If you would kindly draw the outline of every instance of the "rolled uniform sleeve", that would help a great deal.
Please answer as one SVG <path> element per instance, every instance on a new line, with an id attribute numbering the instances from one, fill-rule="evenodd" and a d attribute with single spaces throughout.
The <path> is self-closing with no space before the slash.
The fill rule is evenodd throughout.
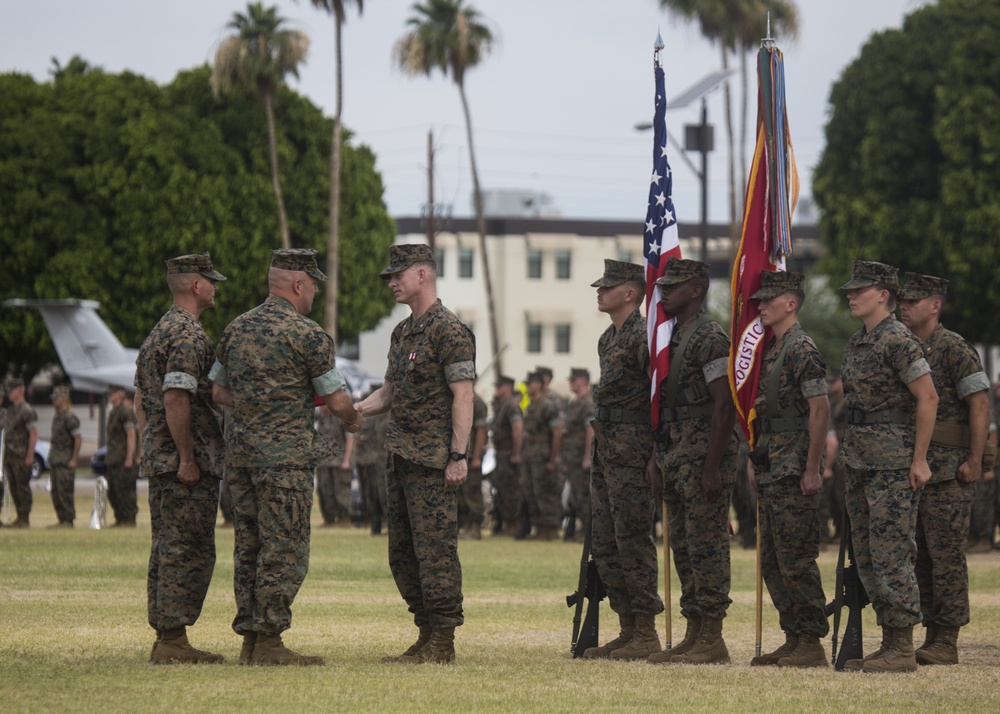
<path id="1" fill-rule="evenodd" d="M 703 368 L 703 373 L 706 384 L 710 384 L 717 379 L 727 376 L 728 372 L 728 358 L 725 357 L 713 360 L 706 363 Z"/>
<path id="2" fill-rule="evenodd" d="M 341 389 L 346 388 L 346 381 L 339 371 L 335 367 L 324 374 L 311 380 L 314 389 L 318 395 L 323 396 L 330 395 Z"/>
<path id="3" fill-rule="evenodd" d="M 969 396 L 980 391 L 985 391 L 989 390 L 990 386 L 989 380 L 984 372 L 981 371 L 970 375 L 958 381 L 956 385 L 956 391 L 959 399 L 964 399 Z"/>
<path id="4" fill-rule="evenodd" d="M 230 386 L 226 369 L 217 359 L 211 369 L 208 375 L 208 379 L 212 382 L 224 388 L 229 388 Z"/>
<path id="5" fill-rule="evenodd" d="M 899 377 L 904 383 L 908 385 L 917 379 L 932 372 L 929 364 L 925 358 L 921 357 L 904 368 L 898 370 Z"/>

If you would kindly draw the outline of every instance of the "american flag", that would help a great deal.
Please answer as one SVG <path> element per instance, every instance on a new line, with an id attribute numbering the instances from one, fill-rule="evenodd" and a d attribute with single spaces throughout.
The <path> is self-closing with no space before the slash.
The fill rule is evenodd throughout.
<path id="1" fill-rule="evenodd" d="M 664 89 L 664 71 L 657 60 L 655 68 L 656 95 L 654 120 L 653 171 L 650 180 L 648 204 L 644 233 L 644 260 L 646 279 L 646 308 L 648 340 L 651 366 L 651 423 L 654 429 L 659 429 L 660 387 L 669 370 L 669 347 L 676 320 L 674 316 L 665 312 L 660 302 L 660 289 L 654 283 L 665 272 L 669 256 L 681 257 L 677 223 L 672 197 L 672 174 L 667 157 L 667 136 L 665 124 L 666 99 Z"/>

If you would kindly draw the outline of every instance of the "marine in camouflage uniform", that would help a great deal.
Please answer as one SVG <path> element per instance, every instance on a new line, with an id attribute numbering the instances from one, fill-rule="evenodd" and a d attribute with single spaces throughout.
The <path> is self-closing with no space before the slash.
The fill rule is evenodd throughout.
<path id="1" fill-rule="evenodd" d="M 320 511 L 325 526 L 339 525 L 349 527 L 351 523 L 351 499 L 352 463 L 354 448 L 354 436 L 345 430 L 343 422 L 325 408 L 321 408 L 316 421 L 318 433 L 328 439 L 335 446 L 331 458 L 316 468 L 316 489 L 319 499 Z"/>
<path id="2" fill-rule="evenodd" d="M 389 565 L 398 589 L 420 631 L 417 641 L 401 656 L 387 659 L 417 663 L 454 661 L 454 631 L 464 622 L 461 567 L 458 555 L 457 488 L 465 481 L 468 468 L 467 453 L 473 418 L 473 387 L 475 379 L 475 340 L 471 331 L 436 298 L 436 264 L 429 246 L 419 244 L 391 246 L 389 265 L 380 274 L 396 295 L 396 300 L 410 307 L 411 315 L 396 326 L 391 337 L 384 385 L 358 406 L 364 416 L 391 410 L 385 445 L 389 455 L 387 478 L 387 503 L 389 534 Z"/>
<path id="3" fill-rule="evenodd" d="M 37 438 L 37 415 L 24 399 L 24 381 L 17 378 L 7 379 L 6 386 L 9 403 L 6 412 L 6 423 L 4 437 L 4 469 L 18 518 L 11 525 L 18 528 L 29 528 L 33 499 L 30 484 L 31 467 L 34 456 L 34 449 Z"/>
<path id="4" fill-rule="evenodd" d="M 206 253 L 182 256 L 166 261 L 167 282 L 173 297 L 173 306 L 163 315 L 141 345 L 136 363 L 137 413 L 141 426 L 141 472 L 148 479 L 151 529 L 151 545 L 147 576 L 147 620 L 158 636 L 151 657 L 152 663 L 187 662 L 222 662 L 224 657 L 194 649 L 187 640 L 186 629 L 198 620 L 212 577 L 216 560 L 215 521 L 223 463 L 222 417 L 215 408 L 208 373 L 215 360 L 213 344 L 199 321 L 201 313 L 215 305 L 216 284 L 227 278 L 213 269 L 210 256 Z"/>
<path id="5" fill-rule="evenodd" d="M 75 519 L 75 473 L 81 442 L 80 421 L 72 409 L 69 386 L 57 386 L 52 393 L 52 398 L 56 411 L 53 417 L 51 429 L 51 441 L 48 459 L 51 473 L 52 490 L 51 495 L 59 526 L 72 527 Z"/>
<path id="6" fill-rule="evenodd" d="M 584 658 L 643 659 L 662 650 L 654 620 L 665 609 L 657 590 L 657 555 L 652 536 L 654 506 L 645 470 L 653 454 L 654 441 L 649 422 L 650 375 L 645 321 L 640 310 L 646 292 L 643 266 L 606 259 L 604 275 L 591 285 L 597 288 L 598 309 L 610 316 L 612 322 L 597 342 L 602 377 L 592 391 L 595 408 L 593 454 L 591 469 L 591 551 L 612 607 L 619 617 L 620 635 L 605 645 L 589 648 L 584 653 Z"/>
<path id="7" fill-rule="evenodd" d="M 372 535 L 379 535 L 382 531 L 382 523 L 386 513 L 386 473 L 387 453 L 385 449 L 385 438 L 388 425 L 388 414 L 384 413 L 365 419 L 361 430 L 357 436 L 357 447 L 355 453 L 355 461 L 359 475 L 359 481 L 367 485 L 366 497 Z"/>
<path id="8" fill-rule="evenodd" d="M 258 664 L 323 664 L 322 658 L 301 656 L 284 647 L 280 636 L 291 624 L 291 605 L 308 571 L 314 467 L 330 458 L 334 445 L 315 431 L 313 421 L 315 396 L 320 396 L 334 414 L 355 431 L 361 426 L 341 375 L 335 366 L 335 342 L 318 324 L 306 317 L 325 275 L 316 266 L 314 249 L 285 249 L 273 251 L 269 276 L 269 295 L 263 304 L 236 318 L 226 328 L 217 348 L 217 360 L 210 374 L 215 400 L 233 407 L 231 431 L 226 435 L 226 457 L 235 517 L 234 582 L 237 610 L 232 629 L 245 638 L 240 661 Z"/>
<path id="9" fill-rule="evenodd" d="M 562 515 L 561 497 L 563 480 L 559 469 L 562 432 L 562 416 L 558 401 L 545 394 L 543 377 L 537 373 L 530 373 L 526 380 L 530 402 L 524 414 L 524 437 L 523 458 L 520 479 L 522 499 L 527 505 L 529 521 L 536 529 L 535 538 L 539 540 L 557 539 Z"/>
<path id="10" fill-rule="evenodd" d="M 519 475 L 522 457 L 524 430 L 523 416 L 520 404 L 520 392 L 514 393 L 514 379 L 508 376 L 500 376 L 495 384 L 496 390 L 493 410 L 492 435 L 496 458 L 496 466 L 490 477 L 491 485 L 496 489 L 494 512 L 501 526 L 500 533 L 507 536 L 514 536 L 518 528 L 518 513 L 520 505 L 520 490 Z"/>
<path id="11" fill-rule="evenodd" d="M 569 379 L 574 398 L 567 403 L 561 450 L 561 458 L 563 473 L 570 486 L 569 497 L 569 518 L 565 535 L 567 540 L 575 536 L 577 517 L 587 529 L 591 520 L 590 487 L 590 474 L 594 428 L 592 424 L 596 410 L 591 392 L 589 371 L 581 368 L 572 368 Z"/>
<path id="12" fill-rule="evenodd" d="M 846 405 L 844 400 L 842 379 L 839 370 L 828 379 L 828 398 L 830 402 L 830 424 L 827 442 L 827 451 L 824 469 L 824 477 L 820 515 L 821 537 L 829 533 L 829 520 L 833 522 L 833 535 L 825 540 L 840 543 L 846 513 L 844 469 L 838 453 L 846 434 Z"/>
<path id="13" fill-rule="evenodd" d="M 467 479 L 459 489 L 458 510 L 459 524 L 461 529 L 460 536 L 476 540 L 481 539 L 481 527 L 485 510 L 482 488 L 483 477 L 482 468 L 482 460 L 488 437 L 488 408 L 485 402 L 478 394 L 474 394 L 473 415 L 473 426 L 469 441 L 469 466 Z"/>
<path id="14" fill-rule="evenodd" d="M 681 586 L 680 607 L 687 624 L 684 640 L 673 649 L 649 657 L 652 661 L 700 664 L 729 662 L 728 650 L 722 637 L 722 622 L 730 604 L 730 550 L 728 517 L 736 470 L 737 436 L 734 430 L 735 412 L 727 379 L 729 337 L 721 327 L 703 312 L 709 281 L 708 264 L 671 257 L 663 276 L 657 282 L 665 311 L 678 317 L 671 340 L 671 363 L 668 378 L 661 383 L 660 420 L 663 445 L 657 456 L 667 514 L 670 545 Z"/>
<path id="15" fill-rule="evenodd" d="M 907 272 L 904 287 L 899 293 L 901 320 L 922 341 L 939 399 L 937 414 L 938 427 L 928 450 L 928 460 L 932 473 L 930 481 L 923 487 L 918 504 L 916 574 L 926 640 L 915 656 L 920 664 L 958 664 L 957 640 L 959 629 L 970 622 L 967 563 L 964 552 L 976 482 L 982 474 L 982 457 L 988 433 L 989 415 L 989 382 L 976 349 L 957 333 L 945 329 L 938 320 L 947 292 L 947 280 Z"/>
<path id="16" fill-rule="evenodd" d="M 875 672 L 916 670 L 911 630 L 921 617 L 915 569 L 915 534 L 919 489 L 931 475 L 925 456 L 938 400 L 920 341 L 892 315 L 898 285 L 896 268 L 881 263 L 855 261 L 852 280 L 845 284 L 852 315 L 864 320 L 864 326 L 849 340 L 844 351 L 842 372 L 848 424 L 840 455 L 845 465 L 846 501 L 850 519 L 856 566 L 883 631 L 883 647 L 871 655 L 845 663 L 845 669 Z"/>
<path id="17" fill-rule="evenodd" d="M 786 642 L 772 652 L 752 658 L 751 666 L 825 667 L 829 665 L 820 639 L 830 631 L 818 560 L 821 531 L 819 516 L 822 482 L 821 464 L 829 422 L 829 406 L 825 361 L 811 338 L 802 329 L 796 317 L 804 300 L 804 277 L 801 273 L 762 271 L 760 288 L 751 298 L 759 301 L 761 323 L 775 335 L 764 352 L 754 410 L 756 414 L 753 426 L 756 447 L 752 456 L 760 526 L 760 566 Z"/>
<path id="18" fill-rule="evenodd" d="M 125 387 L 121 385 L 111 385 L 108 390 L 108 401 L 112 406 L 108 414 L 107 427 L 107 447 L 106 456 L 108 491 L 108 500 L 113 510 L 117 527 L 135 527 L 138 510 L 136 484 L 138 474 L 135 468 L 138 455 L 135 412 L 125 400 Z"/>

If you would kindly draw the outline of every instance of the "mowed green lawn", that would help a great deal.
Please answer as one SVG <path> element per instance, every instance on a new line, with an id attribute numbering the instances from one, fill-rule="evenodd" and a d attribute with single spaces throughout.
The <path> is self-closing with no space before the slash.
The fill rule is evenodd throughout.
<path id="1" fill-rule="evenodd" d="M 31 530 L 0 529 L 0 712 L 143 712 L 352 711 L 395 712 L 496 711 L 500 712 L 733 711 L 998 711 L 1000 693 L 1000 553 L 971 556 L 973 625 L 963 630 L 960 642 L 963 663 L 957 667 L 923 668 L 916 674 L 882 676 L 840 673 L 831 670 L 791 671 L 747 666 L 754 652 L 754 552 L 733 549 L 733 603 L 724 631 L 734 665 L 713 667 L 671 666 L 570 659 L 571 614 L 564 597 L 576 588 L 581 546 L 491 539 L 461 543 L 467 624 L 458 631 L 456 666 L 379 665 L 380 656 L 401 652 L 414 638 L 415 630 L 390 576 L 386 560 L 386 540 L 361 530 L 315 529 L 310 573 L 294 605 L 294 625 L 284 638 L 293 649 L 327 658 L 324 668 L 255 668 L 235 664 L 241 640 L 232 633 L 232 530 L 218 529 L 218 564 L 202 617 L 190 633 L 194 645 L 226 655 L 228 662 L 217 666 L 151 666 L 147 661 L 154 634 L 146 622 L 145 577 L 149 543 L 148 510 L 143 503 L 138 530 L 87 530 L 90 499 L 78 498 L 78 529 L 44 530 L 55 518 L 46 494 L 37 494 Z M 765 594 L 765 651 L 780 642 L 776 619 Z M 821 555 L 824 578 L 831 591 L 837 552 L 832 548 Z M 875 649 L 879 636 L 869 607 L 865 620 L 867 649 Z M 613 636 L 618 621 L 605 603 L 602 608 L 603 635 Z M 674 642 L 682 637 L 674 581 Z"/>

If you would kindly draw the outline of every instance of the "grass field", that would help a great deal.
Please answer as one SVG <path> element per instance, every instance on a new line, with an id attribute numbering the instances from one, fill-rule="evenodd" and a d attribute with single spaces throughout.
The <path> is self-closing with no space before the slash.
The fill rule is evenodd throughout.
<path id="1" fill-rule="evenodd" d="M 488 711 L 495 712 L 734 711 L 998 711 L 1000 693 L 1000 554 L 971 555 L 973 624 L 961 632 L 961 666 L 920 669 L 915 675 L 870 675 L 748 667 L 754 648 L 754 560 L 752 551 L 733 550 L 733 602 L 724 632 L 734 664 L 720 667 L 674 666 L 571 660 L 569 650 L 572 614 L 563 600 L 576 586 L 581 546 L 558 543 L 515 543 L 505 538 L 461 543 L 467 624 L 457 632 L 457 666 L 381 665 L 378 658 L 403 650 L 416 634 L 387 569 L 386 540 L 359 530 L 314 530 L 310 572 L 294 606 L 294 620 L 285 642 L 303 653 L 324 655 L 328 665 L 314 668 L 251 668 L 234 664 L 241 643 L 228 626 L 232 616 L 232 530 L 217 530 L 218 564 L 202 617 L 189 633 L 194 645 L 225 654 L 228 663 L 217 666 L 152 666 L 146 663 L 154 635 L 145 620 L 145 577 L 149 540 L 147 510 L 143 503 L 138 530 L 86 530 L 90 499 L 77 497 L 78 529 L 44 530 L 55 518 L 46 496 L 37 496 L 30 530 L 0 529 L 0 712 L 143 712 L 330 711 L 399 712 Z M 765 650 L 781 643 L 774 612 L 765 596 Z M 837 551 L 830 549 L 821 558 L 825 584 L 831 589 Z M 873 650 L 879 637 L 870 608 L 866 609 L 866 640 Z M 604 603 L 602 635 L 613 635 L 617 620 Z M 679 641 L 684 626 L 678 620 L 674 582 L 674 641 Z"/>

